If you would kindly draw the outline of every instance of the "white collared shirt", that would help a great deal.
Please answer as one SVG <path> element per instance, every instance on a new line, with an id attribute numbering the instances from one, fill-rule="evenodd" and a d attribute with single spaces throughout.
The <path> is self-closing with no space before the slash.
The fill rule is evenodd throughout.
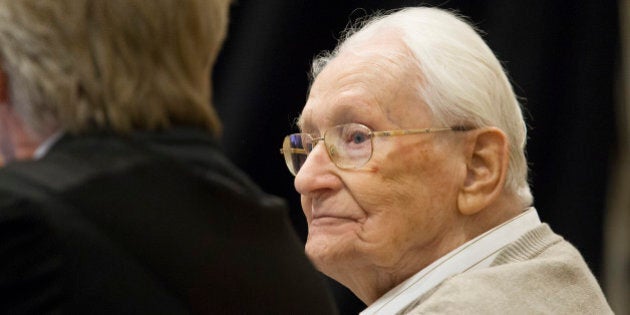
<path id="1" fill-rule="evenodd" d="M 509 244 L 515 241 L 527 232 L 539 226 L 541 222 L 535 208 L 530 206 L 526 211 L 460 246 L 434 262 L 389 291 L 363 311 L 359 315 L 386 314 L 394 314 L 402 310 L 411 303 L 449 277 L 464 272 L 489 267 L 501 250 Z"/>

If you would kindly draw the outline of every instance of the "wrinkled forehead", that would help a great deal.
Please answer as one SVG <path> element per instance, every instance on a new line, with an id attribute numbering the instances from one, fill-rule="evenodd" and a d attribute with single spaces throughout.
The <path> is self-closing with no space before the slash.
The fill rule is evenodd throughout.
<path id="1" fill-rule="evenodd" d="M 419 91 L 421 80 L 420 70 L 410 52 L 399 38 L 385 32 L 363 40 L 345 44 L 335 58 L 331 60 L 315 79 L 311 88 L 307 102 L 298 121 L 299 128 L 306 132 L 316 131 L 324 126 L 353 122 L 381 116 L 394 122 L 410 114 L 408 106 L 423 107 Z"/>

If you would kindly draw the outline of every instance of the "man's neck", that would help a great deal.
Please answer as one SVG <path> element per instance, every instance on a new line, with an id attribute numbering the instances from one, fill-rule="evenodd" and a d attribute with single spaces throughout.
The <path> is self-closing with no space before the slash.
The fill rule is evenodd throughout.
<path id="1" fill-rule="evenodd" d="M 16 116 L 13 112 L 5 108 L 0 118 L 0 149 L 3 157 L 4 163 L 8 163 L 14 160 L 23 160 L 32 158 L 35 150 L 42 141 L 31 132 L 27 128 L 22 122 L 20 118 Z"/>

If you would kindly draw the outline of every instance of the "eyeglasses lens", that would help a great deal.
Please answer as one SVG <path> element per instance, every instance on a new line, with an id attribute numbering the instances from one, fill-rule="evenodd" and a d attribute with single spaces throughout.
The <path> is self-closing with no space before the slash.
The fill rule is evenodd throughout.
<path id="1" fill-rule="evenodd" d="M 286 164 L 292 174 L 296 175 L 299 170 L 306 161 L 307 155 L 310 150 L 307 151 L 303 145 L 304 142 L 307 142 L 307 146 L 312 142 L 308 140 L 304 141 L 304 135 L 300 134 L 293 134 L 285 137 L 283 144 L 283 150 Z"/>
<path id="2" fill-rule="evenodd" d="M 352 169 L 361 167 L 367 163 L 371 157 L 372 153 L 372 149 L 371 132 L 369 128 L 360 124 L 353 123 L 336 126 L 330 129 L 326 132 L 324 140 L 328 155 L 337 167 L 344 169 Z M 283 147 L 283 151 L 286 163 L 291 173 L 296 175 L 305 162 L 314 145 L 312 136 L 304 133 L 298 133 L 287 136 L 284 140 Z"/>
<path id="3" fill-rule="evenodd" d="M 364 165 L 371 157 L 372 152 L 371 137 L 371 130 L 362 124 L 346 124 L 337 126 L 329 130 L 326 134 L 326 142 L 329 155 L 333 161 L 339 168 L 348 169 L 358 168 Z"/>

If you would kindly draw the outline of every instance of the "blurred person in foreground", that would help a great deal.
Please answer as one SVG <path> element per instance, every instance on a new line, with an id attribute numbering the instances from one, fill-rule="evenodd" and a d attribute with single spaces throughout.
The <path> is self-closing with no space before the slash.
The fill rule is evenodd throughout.
<path id="1" fill-rule="evenodd" d="M 599 285 L 578 251 L 539 219 L 527 181 L 527 164 L 524 152 L 526 128 L 518 101 L 499 61 L 471 26 L 455 14 L 435 8 L 409 8 L 370 19 L 357 30 L 351 30 L 333 52 L 321 55 L 313 63 L 313 81 L 306 104 L 297 123 L 301 133 L 286 136 L 282 151 L 292 173 L 308 224 L 307 254 L 319 270 L 346 286 L 369 307 L 361 314 L 578 314 L 612 313 Z"/>
<path id="2" fill-rule="evenodd" d="M 33 161 L 9 162 L 0 172 L 0 313 L 178 314 L 189 313 L 233 314 L 334 314 L 325 284 L 303 253 L 302 246 L 290 227 L 284 202 L 261 191 L 223 155 L 217 144 L 221 126 L 211 104 L 210 73 L 226 33 L 229 0 L 0 0 L 0 108 L 4 161 L 15 160 L 16 134 L 29 134 L 38 145 Z"/>

